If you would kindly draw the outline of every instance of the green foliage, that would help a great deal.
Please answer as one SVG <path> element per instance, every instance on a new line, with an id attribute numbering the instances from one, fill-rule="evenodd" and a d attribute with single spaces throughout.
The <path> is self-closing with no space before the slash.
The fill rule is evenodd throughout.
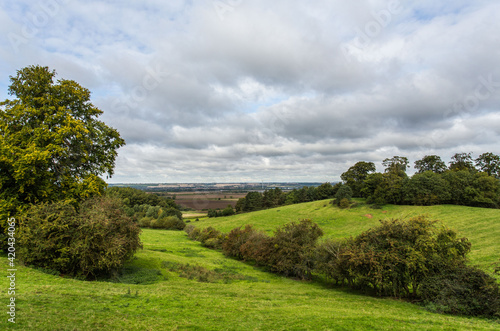
<path id="1" fill-rule="evenodd" d="M 222 249 L 225 255 L 236 258 L 241 259 L 245 258 L 241 250 L 241 246 L 247 242 L 252 234 L 256 232 L 251 225 L 246 225 L 244 229 L 240 228 L 242 227 L 235 228 L 229 232 L 226 236 L 222 245 Z"/>
<path id="2" fill-rule="evenodd" d="M 376 171 L 375 163 L 371 162 L 367 162 L 361 161 L 358 162 L 341 175 L 341 179 L 352 189 L 352 193 L 354 197 L 364 197 L 362 190 L 364 186 L 364 182 L 368 175 Z"/>
<path id="3" fill-rule="evenodd" d="M 223 240 L 224 240 L 225 234 L 219 231 L 212 227 L 208 227 L 200 231 L 197 235 L 196 240 L 200 241 L 202 245 L 203 245 L 210 248 L 217 249 L 221 249 Z"/>
<path id="4" fill-rule="evenodd" d="M 320 268 L 330 277 L 339 282 L 345 282 L 353 287 L 375 292 L 379 295 L 417 298 L 420 284 L 430 275 L 445 267 L 464 263 L 466 254 L 470 251 L 470 244 L 466 238 L 458 239 L 453 231 L 444 228 L 440 229 L 436 228 L 435 223 L 421 216 L 412 218 L 407 221 L 396 220 L 388 221 L 381 221 L 381 225 L 344 242 L 325 244 L 321 249 Z"/>
<path id="5" fill-rule="evenodd" d="M 267 261 L 268 266 L 272 272 L 278 273 L 287 276 L 298 277 L 302 279 L 307 279 L 311 277 L 311 273 L 314 267 L 309 257 L 311 252 L 315 246 L 317 239 L 323 235 L 323 232 L 316 223 L 306 219 L 298 223 L 294 222 L 288 223 L 276 229 L 274 235 L 271 239 L 269 247 L 270 249 Z"/>
<path id="6" fill-rule="evenodd" d="M 343 185 L 341 186 L 340 186 L 335 195 L 335 201 L 334 201 L 337 206 L 340 206 L 341 201 L 345 199 L 346 200 L 348 205 L 352 198 L 353 192 L 350 186 L 348 185 Z M 344 206 L 341 208 L 345 208 L 345 201 L 343 204 Z"/>
<path id="7" fill-rule="evenodd" d="M 447 169 L 446 164 L 442 161 L 440 156 L 434 155 L 426 155 L 420 160 L 415 161 L 415 165 L 414 168 L 417 169 L 417 173 L 420 174 L 429 171 L 436 173 L 442 173 Z"/>
<path id="8" fill-rule="evenodd" d="M 58 271 L 63 274 L 75 276 L 81 275 L 90 278 L 104 274 L 110 274 L 117 271 L 124 263 L 132 257 L 136 250 L 142 247 L 139 238 L 140 230 L 136 224 L 124 214 L 118 201 L 108 198 L 95 198 L 84 201 L 78 210 L 65 202 L 47 203 L 32 206 L 21 219 L 18 236 L 19 248 L 19 257 L 25 264 Z"/>
<path id="9" fill-rule="evenodd" d="M 107 126 L 96 118 L 103 112 L 90 103 L 90 91 L 73 81 L 61 79 L 54 83 L 55 72 L 40 66 L 29 66 L 18 71 L 16 76 L 10 78 L 9 94 L 17 97 L 13 100 L 6 100 L 1 103 L 0 120 L 0 172 L 1 199 L 14 199 L 19 203 L 24 204 L 65 200 L 80 200 L 102 192 L 106 184 L 97 176 L 104 174 L 112 175 L 118 148 L 126 144 L 116 130 Z M 15 202 L 11 207 L 16 207 Z"/>
<path id="10" fill-rule="evenodd" d="M 493 317 L 500 318 L 500 291 L 499 286 L 495 279 L 487 274 L 483 271 L 474 267 L 460 264 L 438 270 L 435 274 L 425 279 L 422 283 L 420 289 L 420 295 L 424 301 L 424 303 L 430 310 L 442 313 L 462 315 Z"/>
<path id="11" fill-rule="evenodd" d="M 220 210 L 210 209 L 208 210 L 207 215 L 210 218 L 215 217 L 219 217 L 230 216 L 235 214 L 235 211 L 231 205 L 229 205 L 221 211 Z"/>
<path id="12" fill-rule="evenodd" d="M 121 200 L 123 204 L 123 208 L 126 214 L 134 220 L 138 222 L 139 226 L 157 229 L 178 230 L 184 229 L 185 223 L 182 218 L 182 213 L 179 209 L 179 207 L 173 200 L 158 196 L 154 194 L 150 194 L 138 189 L 126 187 L 111 187 L 106 190 L 106 196 L 117 198 Z"/>
<path id="13" fill-rule="evenodd" d="M 404 192 L 406 202 L 415 205 L 434 205 L 444 203 L 450 200 L 451 197 L 449 183 L 439 174 L 429 170 L 414 175 L 405 183 Z"/>
<path id="14" fill-rule="evenodd" d="M 406 175 L 406 171 L 409 166 L 409 162 L 407 158 L 406 157 L 396 156 L 391 157 L 393 158 L 388 158 L 384 159 L 382 163 L 385 168 L 385 172 L 387 173 L 391 173 L 401 177 L 405 177 Z"/>
<path id="15" fill-rule="evenodd" d="M 10 78 L 9 94 L 16 98 L 0 102 L 0 232 L 4 232 L 6 218 L 21 212 L 30 204 L 59 201 L 67 201 L 75 204 L 89 197 L 102 194 L 107 184 L 98 176 L 105 174 L 112 176 L 118 149 L 126 143 L 117 131 L 97 119 L 103 113 L 90 102 L 90 91 L 73 81 L 61 79 L 54 83 L 56 73 L 43 66 L 30 66 L 17 71 L 16 75 Z"/>
<path id="16" fill-rule="evenodd" d="M 456 171 L 467 170 L 471 172 L 475 172 L 476 170 L 474 166 L 472 157 L 471 154 L 473 153 L 457 153 L 452 156 L 452 160 L 450 163 L 449 170 Z"/>
<path id="17" fill-rule="evenodd" d="M 350 207 L 350 201 L 346 198 L 342 198 L 339 202 L 339 207 L 342 209 L 346 209 Z"/>
<path id="18" fill-rule="evenodd" d="M 498 179 L 500 179 L 500 156 L 496 155 L 492 153 L 483 153 L 475 160 L 477 168 L 481 171 L 486 173 L 489 175 L 487 176 L 492 176 Z"/>

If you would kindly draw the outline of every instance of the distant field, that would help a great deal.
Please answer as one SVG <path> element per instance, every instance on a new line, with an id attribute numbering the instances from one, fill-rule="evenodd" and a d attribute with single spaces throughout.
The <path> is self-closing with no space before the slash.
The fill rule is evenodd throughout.
<path id="1" fill-rule="evenodd" d="M 223 209 L 230 205 L 234 208 L 236 205 L 238 199 L 246 196 L 246 193 L 214 193 L 212 192 L 208 193 L 198 192 L 193 193 L 170 193 L 166 196 L 175 196 L 175 202 L 180 205 L 189 208 L 199 211 L 205 211 L 209 209 Z"/>
<path id="2" fill-rule="evenodd" d="M 1 291 L 0 298 L 4 308 L 0 322 L 0 329 L 25 330 L 425 330 L 499 330 L 499 321 L 434 314 L 417 305 L 388 298 L 384 299 L 366 296 L 318 282 L 297 281 L 268 273 L 249 264 L 225 257 L 221 252 L 204 248 L 197 242 L 189 240 L 184 232 L 144 229 L 141 236 L 144 247 L 127 266 L 120 283 L 80 281 L 47 274 L 22 266 L 16 266 L 16 325 L 7 324 L 6 304 L 10 298 L 7 293 L 9 285 L 5 275 L 8 264 L 7 256 L 0 254 Z M 326 237 L 343 237 L 356 234 L 374 225 L 382 218 L 407 217 L 418 214 L 426 214 L 443 222 L 471 240 L 473 244 L 472 261 L 485 266 L 499 258 L 500 210 L 452 206 L 418 207 L 388 206 L 382 209 L 373 209 L 363 206 L 348 210 L 335 209 L 326 200 L 222 218 L 210 219 L 189 223 L 202 227 L 211 225 L 225 231 L 249 223 L 271 233 L 279 224 L 308 217 L 319 223 L 324 230 Z M 204 267 L 209 273 L 221 277 L 201 282 L 195 277 L 180 277 L 181 273 L 168 266 L 188 266 Z"/>

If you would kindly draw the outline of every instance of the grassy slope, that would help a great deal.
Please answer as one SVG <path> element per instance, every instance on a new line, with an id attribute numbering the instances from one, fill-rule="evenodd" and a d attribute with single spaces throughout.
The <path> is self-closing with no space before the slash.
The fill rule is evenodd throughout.
<path id="1" fill-rule="evenodd" d="M 327 287 L 321 284 L 295 281 L 267 273 L 235 260 L 225 258 L 220 252 L 205 249 L 196 242 L 188 240 L 183 232 L 144 230 L 142 237 L 144 248 L 131 264 L 137 267 L 159 269 L 162 273 L 161 279 L 154 284 L 144 285 L 118 284 L 103 282 L 85 282 L 48 275 L 25 267 L 18 267 L 16 283 L 17 325 L 7 325 L 6 309 L 1 315 L 0 329 L 8 328 L 24 330 L 94 330 L 98 329 L 157 330 L 185 329 L 194 330 L 258 330 L 300 329 L 320 330 L 324 329 L 343 330 L 410 330 L 443 329 L 452 330 L 499 329 L 500 323 L 492 321 L 432 314 L 417 306 L 396 300 L 374 298 Z M 213 225 L 226 230 L 250 221 L 258 227 L 272 231 L 277 225 L 293 220 L 309 217 L 321 224 L 328 236 L 342 237 L 349 234 L 355 234 L 377 223 L 377 219 L 425 212 L 444 221 L 468 237 L 474 238 L 473 242 L 490 253 L 474 252 L 474 260 L 485 263 L 491 260 L 490 254 L 498 255 L 498 244 L 494 246 L 494 238 L 498 236 L 498 227 L 491 223 L 498 219 L 499 211 L 448 206 L 424 208 L 388 207 L 386 212 L 361 208 L 345 211 L 334 210 L 322 201 L 265 211 L 228 218 L 203 221 L 195 224 L 202 226 Z M 212 270 L 218 268 L 249 276 L 251 280 L 234 281 L 230 283 L 203 283 L 178 277 L 175 273 L 162 268 L 161 261 L 197 264 Z M 7 278 L 1 275 L 1 302 L 7 303 Z M 4 255 L 0 259 L 1 272 L 7 269 L 7 259 Z M 369 212 L 375 215 L 371 220 L 362 215 Z M 464 220 L 450 222 L 456 218 Z M 475 221 L 479 226 L 471 225 Z"/>
<path id="2" fill-rule="evenodd" d="M 342 238 L 358 234 L 378 224 L 381 219 L 407 218 L 418 215 L 426 215 L 433 220 L 439 220 L 445 225 L 457 231 L 459 236 L 468 238 L 472 244 L 472 250 L 469 256 L 472 262 L 486 269 L 492 270 L 491 264 L 500 260 L 500 244 L 498 240 L 500 236 L 500 210 L 449 205 L 432 206 L 428 207 L 418 206 L 400 206 L 388 205 L 381 209 L 373 209 L 361 203 L 355 208 L 343 210 L 334 207 L 325 200 L 308 203 L 299 204 L 228 217 L 207 219 L 200 222 L 190 223 L 200 227 L 212 226 L 223 231 L 228 231 L 243 224 L 252 224 L 257 228 L 270 233 L 278 226 L 288 222 L 308 218 L 319 224 L 323 230 L 325 238 Z M 367 218 L 368 214 L 372 214 L 372 218 Z"/>

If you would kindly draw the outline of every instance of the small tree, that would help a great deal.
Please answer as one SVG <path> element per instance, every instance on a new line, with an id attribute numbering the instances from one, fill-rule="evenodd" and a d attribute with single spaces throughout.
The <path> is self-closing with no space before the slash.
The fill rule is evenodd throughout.
<path id="1" fill-rule="evenodd" d="M 349 202 L 352 198 L 353 192 L 350 186 L 348 185 L 342 185 L 337 191 L 335 195 L 335 200 L 334 200 L 336 205 L 340 206 L 341 201 L 345 199 Z"/>

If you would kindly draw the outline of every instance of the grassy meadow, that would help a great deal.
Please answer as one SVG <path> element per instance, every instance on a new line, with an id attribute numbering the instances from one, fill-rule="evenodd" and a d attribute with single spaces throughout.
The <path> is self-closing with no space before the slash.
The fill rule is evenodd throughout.
<path id="1" fill-rule="evenodd" d="M 16 325 L 7 322 L 8 280 L 5 276 L 9 267 L 7 257 L 2 254 L 0 261 L 2 275 L 0 283 L 3 312 L 0 324 L 0 329 L 36 330 L 500 330 L 500 321 L 442 315 L 432 313 L 417 305 L 394 299 L 369 297 L 322 283 L 298 281 L 271 274 L 242 262 L 227 258 L 220 252 L 206 249 L 197 242 L 189 240 L 184 232 L 144 229 L 141 236 L 144 247 L 126 267 L 117 282 L 99 281 L 89 282 L 66 278 L 21 266 L 16 267 Z M 222 218 L 208 219 L 190 223 L 200 227 L 212 226 L 225 231 L 246 224 L 253 224 L 258 228 L 271 233 L 278 225 L 305 218 L 311 218 L 323 228 L 326 237 L 343 237 L 357 234 L 377 224 L 379 219 L 405 217 L 426 213 L 431 219 L 438 219 L 472 241 L 471 261 L 487 269 L 500 257 L 500 210 L 451 206 L 419 207 L 386 206 L 382 209 L 373 209 L 361 204 L 351 210 L 341 210 L 333 207 L 325 200 Z"/>

